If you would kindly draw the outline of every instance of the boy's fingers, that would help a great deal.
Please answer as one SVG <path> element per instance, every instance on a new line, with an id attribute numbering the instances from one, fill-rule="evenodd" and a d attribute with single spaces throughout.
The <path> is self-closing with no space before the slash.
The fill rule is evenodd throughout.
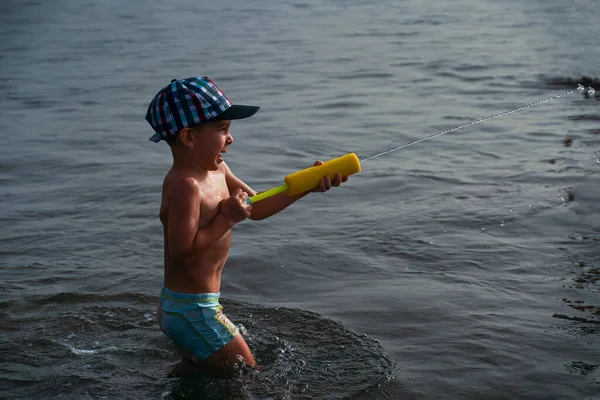
<path id="1" fill-rule="evenodd" d="M 335 178 L 332 184 L 332 186 L 336 186 L 336 187 L 340 185 L 342 181 L 342 177 L 340 173 L 337 173 Z"/>

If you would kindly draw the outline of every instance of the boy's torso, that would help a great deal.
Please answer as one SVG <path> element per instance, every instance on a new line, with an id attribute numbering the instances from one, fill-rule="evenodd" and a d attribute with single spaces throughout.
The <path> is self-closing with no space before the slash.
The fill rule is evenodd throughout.
<path id="1" fill-rule="evenodd" d="M 231 242 L 231 232 L 227 233 L 208 249 L 197 249 L 182 261 L 173 260 L 169 255 L 168 244 L 168 228 L 169 198 L 178 195 L 178 186 L 185 175 L 171 169 L 165 178 L 163 188 L 162 201 L 160 211 L 160 219 L 163 225 L 165 245 L 165 284 L 169 289 L 185 293 L 215 293 L 220 291 L 220 285 L 221 273 L 228 256 Z M 210 224 L 219 213 L 220 201 L 230 196 L 226 181 L 224 172 L 221 168 L 216 171 L 209 171 L 207 177 L 201 181 L 197 179 L 201 200 L 198 226 L 199 230 Z"/>

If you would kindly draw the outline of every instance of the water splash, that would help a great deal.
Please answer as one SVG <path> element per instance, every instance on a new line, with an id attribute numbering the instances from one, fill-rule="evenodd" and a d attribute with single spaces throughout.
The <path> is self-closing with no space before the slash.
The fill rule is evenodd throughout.
<path id="1" fill-rule="evenodd" d="M 77 348 L 72 346 L 64 343 L 62 344 L 74 354 L 79 355 L 94 355 L 102 353 L 105 353 L 117 350 L 119 349 L 115 346 L 109 346 L 105 348 L 97 349 L 89 349 Z"/>
<path id="2" fill-rule="evenodd" d="M 578 84 L 577 89 L 580 93 L 584 94 L 585 97 L 594 97 L 594 96 L 596 92 L 595 88 L 588 86 L 586 90 L 586 87 L 582 84 Z"/>

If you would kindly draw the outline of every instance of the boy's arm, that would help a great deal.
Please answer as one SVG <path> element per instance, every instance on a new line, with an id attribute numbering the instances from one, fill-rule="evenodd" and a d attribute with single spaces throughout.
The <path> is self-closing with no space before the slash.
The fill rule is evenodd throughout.
<path id="1" fill-rule="evenodd" d="M 222 164 L 224 175 L 225 173 L 226 182 L 228 189 L 230 193 L 239 188 L 244 192 L 248 194 L 249 197 L 256 195 L 257 193 L 244 182 L 233 174 L 226 163 L 224 161 Z"/>
<path id="2" fill-rule="evenodd" d="M 249 218 L 253 220 L 259 220 L 264 219 L 281 211 L 299 199 L 305 196 L 308 192 L 294 196 L 290 196 L 286 193 L 282 193 L 263 200 L 257 203 L 252 205 L 252 210 Z M 249 197 L 256 195 L 257 193 L 244 182 L 232 173 L 228 166 L 223 162 L 226 180 L 230 193 L 238 188 L 247 193 Z"/>
<path id="3" fill-rule="evenodd" d="M 252 205 L 252 211 L 249 218 L 253 220 L 261 220 L 269 217 L 283 210 L 301 198 L 312 192 L 323 192 L 327 191 L 333 186 L 338 186 L 343 182 L 348 181 L 348 176 L 342 176 L 338 173 L 333 183 L 328 175 L 320 180 L 320 186 L 312 190 L 296 195 L 291 196 L 287 193 L 280 193 L 256 203 Z M 240 188 L 251 196 L 257 194 L 251 188 L 233 174 L 225 164 L 226 179 L 230 191 Z M 323 161 L 317 161 L 313 164 L 316 166 L 323 164 Z"/>
<path id="4" fill-rule="evenodd" d="M 200 206 L 202 201 L 199 187 L 197 181 L 192 178 L 187 178 L 177 185 L 177 195 L 170 196 L 169 203 L 167 236 L 169 257 L 179 263 L 195 250 L 209 248 L 234 226 L 235 221 L 221 212 L 215 217 L 211 223 L 199 230 Z"/>
<path id="5" fill-rule="evenodd" d="M 298 200 L 307 195 L 311 191 L 308 191 L 300 194 L 291 196 L 287 193 L 284 192 L 265 199 L 252 205 L 252 211 L 249 218 L 253 220 L 262 220 L 280 212 Z"/>

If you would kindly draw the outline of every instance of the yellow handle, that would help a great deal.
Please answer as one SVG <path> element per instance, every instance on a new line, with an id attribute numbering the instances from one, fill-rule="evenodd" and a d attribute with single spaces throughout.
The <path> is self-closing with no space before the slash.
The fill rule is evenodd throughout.
<path id="1" fill-rule="evenodd" d="M 246 204 L 252 204 L 259 201 L 267 198 L 277 194 L 283 192 L 287 191 L 289 189 L 287 184 L 286 184 L 279 186 L 258 194 L 254 196 L 248 197 L 246 200 Z"/>
<path id="2" fill-rule="evenodd" d="M 319 186 L 320 181 L 324 176 L 329 175 L 332 181 L 339 172 L 342 176 L 348 176 L 357 173 L 361 171 L 360 161 L 354 152 L 346 155 L 330 160 L 319 166 L 315 166 L 290 174 L 284 178 L 285 184 L 248 198 L 245 203 L 251 204 L 282 192 L 288 191 L 288 195 L 296 195 L 314 189 Z"/>

